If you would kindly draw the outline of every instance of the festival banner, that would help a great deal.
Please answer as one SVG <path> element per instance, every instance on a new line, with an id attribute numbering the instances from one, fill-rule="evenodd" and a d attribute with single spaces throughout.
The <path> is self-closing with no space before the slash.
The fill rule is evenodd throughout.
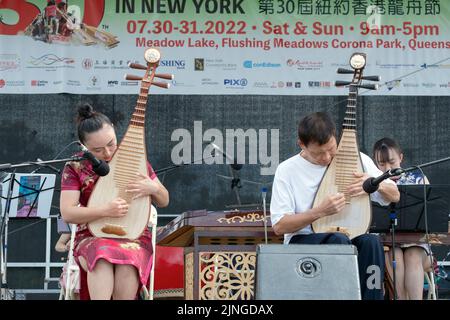
<path id="1" fill-rule="evenodd" d="M 136 94 L 140 81 L 128 81 L 123 78 L 126 73 L 142 76 L 142 71 L 128 68 L 128 62 L 145 63 L 143 53 L 147 47 L 159 47 L 162 56 L 158 69 L 159 73 L 173 73 L 175 77 L 169 90 L 152 88 L 152 94 L 194 94 L 311 95 L 344 95 L 348 91 L 334 86 L 334 80 L 351 80 L 351 75 L 336 74 L 337 68 L 350 68 L 348 61 L 352 53 L 361 52 L 368 55 L 364 75 L 380 75 L 380 90 L 363 93 L 373 95 L 450 95 L 450 1 L 434 0 L 107 0 L 0 0 L 0 94 L 72 93 L 77 94 Z"/>

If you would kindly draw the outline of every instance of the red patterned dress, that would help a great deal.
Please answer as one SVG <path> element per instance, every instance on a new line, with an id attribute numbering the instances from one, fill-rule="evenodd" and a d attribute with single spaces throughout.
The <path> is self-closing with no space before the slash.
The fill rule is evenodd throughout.
<path id="1" fill-rule="evenodd" d="M 141 286 L 147 284 L 151 268 L 151 258 L 152 254 L 151 235 L 147 228 L 144 232 L 138 239 L 134 240 L 106 238 L 98 238 L 93 236 L 88 229 L 86 224 L 78 225 L 75 239 L 74 254 L 75 259 L 79 265 L 78 257 L 82 256 L 86 260 L 89 272 L 93 270 L 98 259 L 104 259 L 113 264 L 120 264 L 133 265 L 138 271 Z M 61 190 L 76 190 L 81 192 L 79 201 L 81 206 L 86 206 L 95 184 L 99 177 L 92 169 L 92 165 L 87 161 L 80 162 L 70 162 L 65 165 L 61 181 Z M 89 299 L 89 294 L 87 289 L 86 274 L 80 266 L 81 275 L 80 292 L 80 299 Z M 155 179 L 156 175 L 149 163 L 147 165 L 150 178 Z"/>

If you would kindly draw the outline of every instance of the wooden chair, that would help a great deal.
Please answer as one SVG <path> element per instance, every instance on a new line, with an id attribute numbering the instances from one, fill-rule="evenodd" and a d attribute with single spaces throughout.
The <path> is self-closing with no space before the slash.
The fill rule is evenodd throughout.
<path id="1" fill-rule="evenodd" d="M 437 288 L 435 282 L 435 278 L 433 266 L 427 270 L 426 269 L 424 274 L 427 282 L 428 286 L 427 292 L 428 291 L 427 295 L 427 299 L 430 300 L 437 300 Z"/>
<path id="2" fill-rule="evenodd" d="M 62 279 L 65 280 L 63 285 L 61 285 L 61 289 L 60 293 L 59 300 L 73 300 L 77 299 L 77 296 L 75 290 L 78 286 L 79 289 L 79 283 L 80 269 L 74 259 L 73 254 L 74 246 L 74 242 L 77 226 L 76 224 L 71 224 L 70 227 L 71 233 L 70 242 L 70 246 L 68 256 L 67 263 L 64 271 L 63 269 L 63 274 Z"/>
<path id="3" fill-rule="evenodd" d="M 74 242 L 77 225 L 71 223 L 70 227 L 71 233 L 70 242 L 70 246 L 67 263 L 65 267 L 63 279 L 65 284 L 61 286 L 59 300 L 72 300 L 76 299 L 75 289 L 78 281 L 78 288 L 79 286 L 80 269 L 73 256 Z M 149 288 L 143 287 L 143 300 L 154 300 L 154 271 L 156 251 L 156 240 L 157 218 L 157 209 L 152 204 L 151 208 L 151 213 L 148 226 L 152 231 L 152 245 L 154 254 L 152 254 L 152 268 L 149 281 Z"/>

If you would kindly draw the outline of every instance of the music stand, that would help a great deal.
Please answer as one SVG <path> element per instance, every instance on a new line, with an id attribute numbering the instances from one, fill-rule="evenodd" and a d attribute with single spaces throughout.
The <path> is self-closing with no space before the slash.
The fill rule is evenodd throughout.
<path id="1" fill-rule="evenodd" d="M 398 218 L 398 224 L 396 224 L 396 232 L 426 232 L 425 219 L 425 201 L 427 204 L 428 210 L 431 214 L 428 217 L 428 232 L 448 232 L 448 218 L 449 206 L 444 199 L 446 199 L 441 189 L 444 187 L 450 192 L 449 186 L 433 185 L 429 184 L 427 185 L 398 185 L 400 196 L 400 200 L 395 204 L 395 208 Z M 392 206 L 382 206 L 372 201 L 372 206 L 373 212 L 372 217 L 371 232 L 384 233 L 389 232 L 391 225 L 385 220 L 385 214 L 392 211 Z M 426 190 L 426 198 L 424 192 L 424 187 Z"/>
<path id="2" fill-rule="evenodd" d="M 2 183 L 2 189 L 1 200 L 4 210 L 1 211 L 2 221 L 0 229 L 0 237 L 2 237 L 1 256 L 1 274 L 2 278 L 1 282 L 2 286 L 1 299 L 4 300 L 9 298 L 6 282 L 7 266 L 8 230 L 8 225 L 9 219 L 14 217 L 19 218 L 38 217 L 47 218 L 49 213 L 53 194 L 53 190 L 55 186 L 55 174 L 20 174 L 13 172 L 3 179 Z M 48 195 L 43 196 L 46 191 L 50 191 Z"/>
<path id="3" fill-rule="evenodd" d="M 72 161 L 81 161 L 85 159 L 84 157 L 75 156 L 64 159 L 58 159 L 47 161 L 26 162 L 14 165 L 9 163 L 0 164 L 0 176 L 4 178 L 4 174 L 3 170 L 7 170 L 12 169 L 9 179 L 10 179 L 4 204 L 4 210 L 0 211 L 1 216 L 0 227 L 0 279 L 1 283 L 0 290 L 0 300 L 8 300 L 12 298 L 7 284 L 7 263 L 8 231 L 9 215 L 11 208 L 11 204 L 14 199 L 13 198 L 14 187 L 16 180 L 16 169 L 19 168 L 32 166 L 45 167 L 55 170 L 50 164 Z M 46 186 L 45 182 L 40 186 L 39 190 L 35 189 L 31 194 L 38 193 L 44 191 L 44 187 Z M 37 204 L 37 196 L 30 207 L 28 213 L 29 215 L 33 211 L 33 207 Z M 4 182 L 2 178 L 0 185 Z M 0 207 L 2 202 L 4 201 L 0 201 Z M 53 187 L 51 189 L 55 186 L 53 181 Z M 3 189 L 1 193 L 4 193 Z"/>
<path id="4" fill-rule="evenodd" d="M 28 218 L 32 217 L 47 218 L 50 210 L 56 178 L 55 174 L 29 174 L 16 173 L 9 175 L 3 182 L 3 187 L 8 190 L 11 189 L 12 193 L 9 198 L 5 193 L 1 194 L 2 202 L 5 202 L 5 211 L 8 209 L 8 214 L 9 218 Z M 9 203 L 6 203 L 8 199 Z"/>

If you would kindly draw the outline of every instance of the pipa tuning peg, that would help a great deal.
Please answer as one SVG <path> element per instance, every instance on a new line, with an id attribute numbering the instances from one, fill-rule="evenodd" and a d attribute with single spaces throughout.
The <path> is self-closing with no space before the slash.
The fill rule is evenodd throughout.
<path id="1" fill-rule="evenodd" d="M 136 80 L 140 81 L 144 78 L 143 77 L 132 75 L 127 74 L 124 76 L 125 80 L 132 80 L 132 81 Z"/>
<path id="2" fill-rule="evenodd" d="M 353 70 L 341 68 L 338 68 L 337 71 L 338 74 L 353 74 L 354 72 Z"/>
<path id="3" fill-rule="evenodd" d="M 375 81 L 380 81 L 380 76 L 364 76 L 363 75 L 362 80 Z"/>
<path id="4" fill-rule="evenodd" d="M 379 86 L 378 84 L 361 84 L 357 86 L 360 88 L 371 90 L 378 90 Z"/>
<path id="5" fill-rule="evenodd" d="M 155 74 L 155 77 L 168 80 L 172 80 L 174 79 L 174 75 L 172 74 Z"/>
<path id="6" fill-rule="evenodd" d="M 163 88 L 167 89 L 171 86 L 170 85 L 169 83 L 161 82 L 157 82 L 153 81 L 152 84 L 153 85 Z"/>
<path id="7" fill-rule="evenodd" d="M 340 86 L 345 86 L 351 84 L 351 81 L 335 81 L 335 86 L 339 87 Z"/>
<path id="8" fill-rule="evenodd" d="M 146 66 L 136 63 L 132 63 L 131 61 L 128 65 L 128 67 L 135 69 L 137 69 L 146 70 L 147 68 Z"/>

